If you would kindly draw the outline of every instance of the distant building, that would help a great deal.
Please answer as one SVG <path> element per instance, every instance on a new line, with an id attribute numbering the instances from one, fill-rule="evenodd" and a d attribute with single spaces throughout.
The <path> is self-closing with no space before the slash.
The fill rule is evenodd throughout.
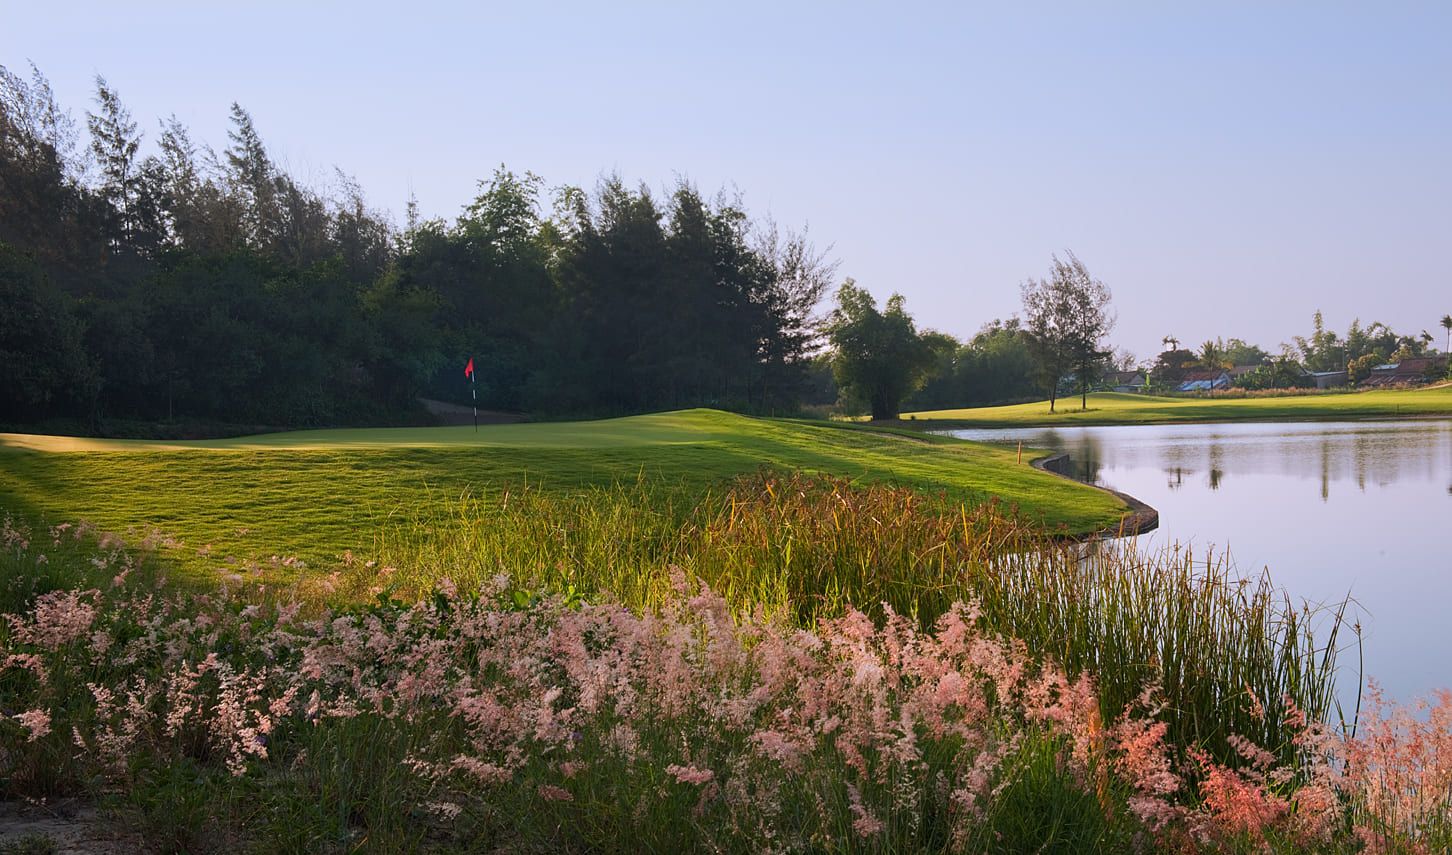
<path id="1" fill-rule="evenodd" d="M 1210 391 L 1229 387 L 1231 383 L 1231 376 L 1228 370 L 1221 369 L 1214 370 L 1199 370 L 1186 372 L 1182 377 L 1177 390 L 1181 392 Z"/>
<path id="2" fill-rule="evenodd" d="M 1358 388 L 1380 388 L 1419 385 L 1447 375 L 1448 356 L 1437 356 L 1409 358 L 1396 363 L 1391 363 L 1375 366 L 1367 377 L 1359 381 Z"/>
<path id="3" fill-rule="evenodd" d="M 1348 386 L 1348 373 L 1345 369 L 1339 371 L 1307 372 L 1306 376 L 1314 382 L 1317 389 L 1324 389 Z"/>
<path id="4" fill-rule="evenodd" d="M 1111 391 L 1125 393 L 1138 393 L 1146 391 L 1147 378 L 1144 371 L 1110 371 L 1104 377 L 1104 383 Z"/>

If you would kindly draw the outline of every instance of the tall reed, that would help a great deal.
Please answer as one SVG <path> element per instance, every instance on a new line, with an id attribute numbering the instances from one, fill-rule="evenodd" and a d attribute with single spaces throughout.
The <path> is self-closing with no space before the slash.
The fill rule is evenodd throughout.
<path id="1" fill-rule="evenodd" d="M 738 613 L 760 612 L 811 627 L 854 606 L 881 618 L 884 605 L 926 627 L 964 598 L 978 600 L 990 629 L 1017 638 L 1074 674 L 1095 673 L 1107 715 L 1127 709 L 1148 685 L 1158 685 L 1174 745 L 1203 745 L 1228 758 L 1224 737 L 1232 733 L 1293 752 L 1283 723 L 1287 699 L 1317 720 L 1334 713 L 1337 641 L 1344 607 L 1297 606 L 1265 576 L 1240 580 L 1224 562 L 1198 560 L 1186 549 L 1144 553 L 1131 542 L 1079 544 L 1054 539 L 993 501 L 968 507 L 906 489 L 764 472 L 703 497 L 644 482 L 565 495 L 525 488 L 475 496 L 411 511 L 381 529 L 376 547 L 380 567 L 364 568 L 341 580 L 345 593 L 418 597 L 445 576 L 465 591 L 508 574 L 522 603 L 536 595 L 561 592 L 594 601 L 615 600 L 633 608 L 652 608 L 672 598 L 671 573 L 677 567 L 721 593 Z"/>

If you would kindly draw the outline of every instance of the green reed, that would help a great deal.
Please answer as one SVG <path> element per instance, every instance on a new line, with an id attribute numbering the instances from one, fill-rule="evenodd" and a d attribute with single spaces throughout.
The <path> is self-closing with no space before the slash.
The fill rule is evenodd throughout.
<path id="1" fill-rule="evenodd" d="M 378 565 L 347 574 L 343 594 L 417 597 L 446 576 L 465 591 L 504 573 L 520 597 L 557 593 L 648 608 L 666 599 L 679 575 L 711 585 L 742 613 L 759 609 L 806 626 L 855 606 L 879 617 L 885 606 L 929 626 L 956 600 L 977 599 L 988 628 L 1023 640 L 1036 654 L 1054 659 L 1072 673 L 1095 673 L 1107 717 L 1129 707 L 1148 685 L 1157 684 L 1175 745 L 1203 745 L 1228 758 L 1223 737 L 1233 733 L 1291 752 L 1283 722 L 1287 699 L 1318 721 L 1334 715 L 1337 644 L 1346 603 L 1325 607 L 1298 606 L 1266 576 L 1241 580 L 1224 561 L 1196 557 L 1189 550 L 1141 551 L 1132 540 L 1083 544 L 1054 539 L 994 502 L 967 507 L 911 490 L 764 472 L 705 495 L 642 481 L 566 494 L 521 488 L 426 505 L 390 519 L 377 536 Z"/>

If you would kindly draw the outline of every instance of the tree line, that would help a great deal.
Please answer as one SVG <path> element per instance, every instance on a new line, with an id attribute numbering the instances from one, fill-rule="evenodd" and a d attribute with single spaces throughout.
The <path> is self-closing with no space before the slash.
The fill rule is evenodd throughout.
<path id="1" fill-rule="evenodd" d="M 463 363 L 476 359 L 480 406 L 540 413 L 600 414 L 705 405 L 760 411 L 793 410 L 810 384 L 817 339 L 814 312 L 833 278 L 834 266 L 801 235 L 749 216 L 738 196 L 708 196 L 683 179 L 660 194 L 609 175 L 594 188 L 547 188 L 542 178 L 498 168 L 457 218 L 420 220 L 412 200 L 403 229 L 369 205 L 359 184 L 338 170 L 326 189 L 304 185 L 276 163 L 248 111 L 233 103 L 227 144 L 220 152 L 196 140 L 174 116 L 145 133 L 102 77 L 81 130 L 37 69 L 24 76 L 0 65 L 0 306 L 0 423 L 72 420 L 99 431 L 121 423 L 185 420 L 256 425 L 313 425 L 396 421 L 417 413 L 418 399 L 464 397 Z"/>
<path id="2" fill-rule="evenodd" d="M 967 340 L 918 328 L 899 294 L 881 306 L 850 278 L 838 288 L 830 314 L 818 315 L 836 268 L 801 235 L 751 217 L 737 195 L 706 196 L 682 179 L 661 194 L 608 175 L 593 188 L 549 187 L 541 177 L 498 168 L 455 219 L 421 219 L 411 199 L 403 229 L 370 205 L 358 183 L 339 170 L 324 189 L 302 184 L 276 163 L 248 111 L 233 103 L 227 142 L 220 152 L 196 140 L 173 115 L 144 133 L 113 88 L 100 76 L 82 127 L 60 106 L 39 70 L 24 76 L 0 65 L 0 348 L 0 425 L 68 420 L 93 431 L 114 432 L 129 424 L 193 422 L 221 427 L 393 423 L 422 416 L 420 399 L 466 400 L 465 359 L 474 358 L 482 407 L 544 415 L 601 415 L 698 406 L 781 413 L 812 406 L 893 418 L 903 409 L 945 409 L 1079 394 L 1081 405 L 1118 370 L 1139 369 L 1148 390 L 1172 390 L 1188 372 L 1237 366 L 1236 385 L 1257 388 L 1308 385 L 1307 372 L 1348 369 L 1352 383 L 1382 362 L 1423 354 L 1433 337 L 1398 334 L 1384 324 L 1354 322 L 1343 338 L 1326 328 L 1318 311 L 1311 332 L 1273 353 L 1238 339 L 1206 341 L 1196 352 L 1165 336 L 1165 350 L 1147 364 L 1109 346 L 1111 293 L 1072 253 L 1052 258 L 1047 276 L 1022 284 L 1023 315 L 989 322 Z M 1452 339 L 1452 315 L 1441 320 Z"/>
<path id="3" fill-rule="evenodd" d="M 938 410 L 1048 398 L 1051 413 L 1062 395 L 1077 393 L 1086 408 L 1088 392 L 1127 386 L 1137 392 L 1174 393 L 1186 379 L 1234 372 L 1227 386 L 1248 390 L 1317 387 L 1316 373 L 1347 373 L 1338 385 L 1353 386 L 1366 380 L 1377 366 L 1417 359 L 1431 352 L 1432 334 L 1400 334 L 1384 323 L 1354 320 L 1343 337 L 1326 327 L 1321 312 L 1314 312 L 1310 336 L 1295 336 L 1274 353 L 1238 338 L 1206 340 L 1197 350 L 1182 347 L 1175 335 L 1164 336 L 1164 349 L 1150 362 L 1140 362 L 1132 353 L 1109 347 L 1107 339 L 1114 326 L 1110 290 L 1071 252 L 1064 259 L 1053 256 L 1047 278 L 1026 280 L 1021 287 L 1023 316 L 990 322 L 966 342 L 933 330 L 919 331 L 901 295 L 893 294 L 880 310 L 870 295 L 850 280 L 837 292 L 837 306 L 826 324 L 832 351 L 823 363 L 832 369 L 833 391 L 849 411 L 869 413 L 873 419 L 895 419 L 901 409 Z M 1433 381 L 1447 375 L 1445 360 L 1421 360 L 1419 381 Z M 1452 346 L 1451 313 L 1440 319 Z"/>
<path id="4" fill-rule="evenodd" d="M 901 294 L 893 294 L 880 311 L 870 295 L 850 280 L 837 292 L 837 305 L 825 325 L 832 348 L 831 367 L 846 406 L 868 412 L 873 419 L 896 419 L 905 402 L 916 409 L 954 408 L 1033 398 L 1041 391 L 1048 395 L 1052 412 L 1067 380 L 1084 398 L 1118 359 L 1104 342 L 1116 320 L 1109 312 L 1110 291 L 1070 252 L 1064 260 L 1053 256 L 1048 277 L 1028 280 L 1020 287 L 1025 317 L 991 321 L 965 343 L 938 331 L 918 331 Z"/>

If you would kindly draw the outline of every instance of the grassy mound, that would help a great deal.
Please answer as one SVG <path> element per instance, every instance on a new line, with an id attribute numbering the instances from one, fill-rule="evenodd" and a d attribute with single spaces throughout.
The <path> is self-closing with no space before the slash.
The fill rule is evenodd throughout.
<path id="1" fill-rule="evenodd" d="M 1310 420 L 1357 419 L 1422 415 L 1452 415 L 1452 385 L 1428 389 L 1375 391 L 1258 398 L 1177 398 L 1118 393 L 1095 393 L 1088 396 L 1088 408 L 1081 408 L 1079 397 L 1061 398 L 1051 415 L 1047 401 L 1019 405 L 915 412 L 903 415 L 921 427 L 1010 427 L 1067 424 L 1140 424 L 1258 420 Z"/>
<path id="2" fill-rule="evenodd" d="M 367 551 L 375 533 L 399 514 L 521 484 L 563 494 L 624 482 L 646 481 L 687 504 L 723 481 L 765 466 L 830 474 L 865 483 L 893 483 L 943 495 L 952 502 L 979 502 L 996 497 L 1032 521 L 1078 533 L 1115 526 L 1127 509 L 1114 496 L 1034 470 L 1010 451 L 937 437 L 921 438 L 823 423 L 751 418 L 706 409 L 589 422 L 461 427 L 311 431 L 193 442 L 157 442 L 0 434 L 0 505 L 34 519 L 88 520 L 110 530 L 154 527 L 199 554 L 192 565 L 234 555 L 242 559 L 276 554 L 314 565 L 334 562 L 346 551 Z"/>

